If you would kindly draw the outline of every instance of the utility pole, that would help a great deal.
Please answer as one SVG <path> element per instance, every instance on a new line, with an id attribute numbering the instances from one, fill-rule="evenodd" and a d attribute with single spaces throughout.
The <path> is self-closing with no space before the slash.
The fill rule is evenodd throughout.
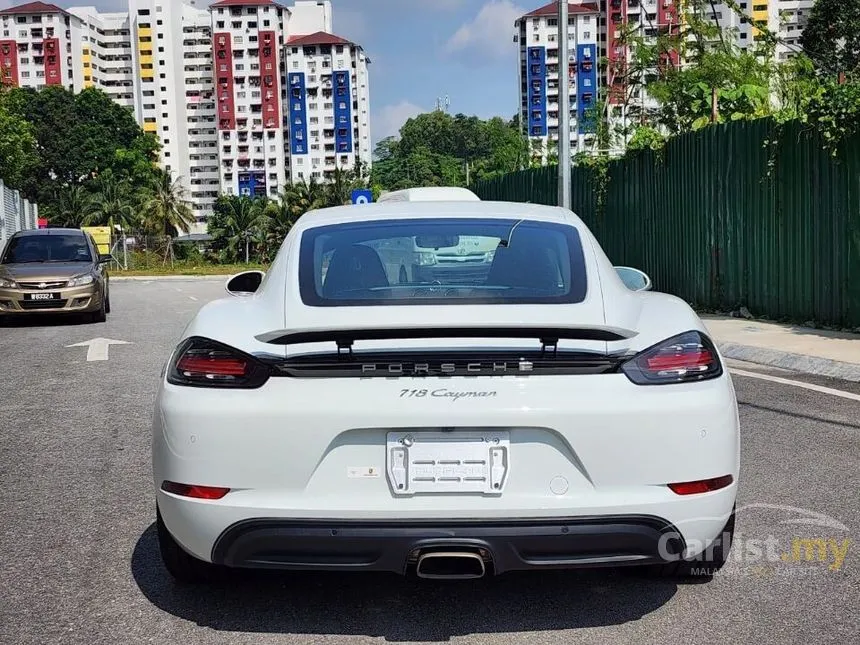
<path id="1" fill-rule="evenodd" d="M 558 205 L 563 208 L 571 209 L 571 165 L 570 142 L 570 104 L 569 59 L 569 11 L 568 0 L 558 0 L 559 52 L 559 120 L 558 159 L 559 176 Z"/>

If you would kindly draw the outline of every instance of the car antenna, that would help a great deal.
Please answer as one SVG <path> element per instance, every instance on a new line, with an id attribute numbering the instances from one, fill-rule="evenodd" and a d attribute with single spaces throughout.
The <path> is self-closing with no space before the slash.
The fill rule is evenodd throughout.
<path id="1" fill-rule="evenodd" d="M 517 221 L 510 231 L 506 239 L 502 239 L 499 243 L 499 247 L 505 248 L 509 248 L 512 238 L 513 234 L 517 227 L 526 220 L 522 219 Z"/>

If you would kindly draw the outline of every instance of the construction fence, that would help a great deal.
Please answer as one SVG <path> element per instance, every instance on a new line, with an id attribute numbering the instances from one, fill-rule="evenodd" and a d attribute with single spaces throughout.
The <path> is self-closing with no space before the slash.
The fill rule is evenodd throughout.
<path id="1" fill-rule="evenodd" d="M 809 321 L 844 328 L 860 328 L 860 135 L 842 144 L 836 154 L 829 152 L 816 132 L 796 122 L 779 126 L 764 119 L 715 126 L 670 140 L 662 152 L 647 151 L 609 164 L 607 182 L 592 168 L 577 166 L 572 170 L 572 209 L 586 222 L 614 263 L 639 268 L 651 276 L 658 290 L 675 294 L 701 309 L 729 311 L 745 305 L 755 316 L 804 323 Z M 557 204 L 557 168 L 542 168 L 512 174 L 471 187 L 482 199 Z"/>
<path id="2" fill-rule="evenodd" d="M 8 188 L 0 179 L 0 253 L 5 246 L 6 242 L 14 233 L 20 230 L 34 229 L 38 227 L 38 207 L 24 199 L 18 191 Z"/>

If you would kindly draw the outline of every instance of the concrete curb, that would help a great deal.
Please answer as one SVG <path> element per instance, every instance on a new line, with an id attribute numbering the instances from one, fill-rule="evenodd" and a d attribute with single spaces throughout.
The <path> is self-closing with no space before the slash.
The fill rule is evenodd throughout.
<path id="1" fill-rule="evenodd" d="M 226 274 L 224 275 L 204 275 L 200 276 L 192 275 L 185 276 L 181 275 L 145 276 L 110 276 L 110 282 L 140 282 L 163 281 L 225 281 L 235 274 Z"/>
<path id="2" fill-rule="evenodd" d="M 860 382 L 860 365 L 807 355 L 796 354 L 765 348 L 729 343 L 718 343 L 719 348 L 724 357 L 809 374 L 851 381 Z"/>

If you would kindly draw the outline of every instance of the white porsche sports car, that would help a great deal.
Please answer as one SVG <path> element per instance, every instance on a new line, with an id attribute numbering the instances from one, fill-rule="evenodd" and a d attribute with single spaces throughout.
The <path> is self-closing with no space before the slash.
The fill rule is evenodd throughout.
<path id="1" fill-rule="evenodd" d="M 197 581 L 225 567 L 414 573 L 424 578 L 469 578 L 515 570 L 632 565 L 662 575 L 712 575 L 726 560 L 731 541 L 739 465 L 739 424 L 734 390 L 727 369 L 697 314 L 682 299 L 651 291 L 645 274 L 612 266 L 589 229 L 569 210 L 516 203 L 394 200 L 379 204 L 333 208 L 307 213 L 290 232 L 268 273 L 243 273 L 228 282 L 229 296 L 204 306 L 188 327 L 165 367 L 154 414 L 153 461 L 160 549 L 166 568 L 179 581 Z M 436 250 L 463 248 L 461 237 L 493 250 L 443 264 Z"/>

